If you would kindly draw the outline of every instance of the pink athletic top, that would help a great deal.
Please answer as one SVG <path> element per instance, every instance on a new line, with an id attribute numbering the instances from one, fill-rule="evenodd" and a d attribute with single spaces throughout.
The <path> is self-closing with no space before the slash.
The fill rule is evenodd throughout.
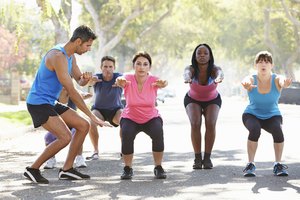
<path id="1" fill-rule="evenodd" d="M 121 115 L 122 118 L 127 118 L 139 124 L 143 124 L 156 117 L 160 116 L 156 107 L 155 106 L 155 102 L 156 100 L 158 87 L 152 85 L 158 78 L 149 74 L 148 77 L 144 84 L 141 92 L 138 91 L 138 87 L 137 82 L 133 74 L 125 74 L 125 79 L 131 82 L 126 84 L 124 88 L 124 94 L 126 101 L 126 105 Z"/>
<path id="2" fill-rule="evenodd" d="M 190 85 L 190 89 L 188 93 L 189 96 L 193 99 L 199 101 L 209 101 L 214 99 L 218 96 L 217 85 L 214 81 L 210 80 L 208 82 L 210 83 L 207 85 L 201 85 L 195 80 L 194 79 Z"/>

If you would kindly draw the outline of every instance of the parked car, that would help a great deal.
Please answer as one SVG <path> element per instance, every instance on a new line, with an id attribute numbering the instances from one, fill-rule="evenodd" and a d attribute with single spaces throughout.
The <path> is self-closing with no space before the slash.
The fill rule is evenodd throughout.
<path id="1" fill-rule="evenodd" d="M 279 103 L 288 104 L 293 104 L 300 105 L 300 82 L 292 82 L 292 83 L 289 88 L 286 88 L 282 89 L 281 96 L 279 100 Z"/>

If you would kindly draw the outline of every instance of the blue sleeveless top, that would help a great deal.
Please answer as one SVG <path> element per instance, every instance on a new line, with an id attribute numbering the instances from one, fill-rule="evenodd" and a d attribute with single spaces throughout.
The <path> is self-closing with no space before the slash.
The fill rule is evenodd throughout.
<path id="1" fill-rule="evenodd" d="M 103 78 L 102 73 L 100 74 L 96 74 L 97 78 L 102 80 L 101 82 L 97 82 L 93 87 L 94 87 L 95 99 L 94 106 L 93 104 L 92 109 L 96 108 L 97 109 L 103 109 L 112 110 L 120 108 L 123 108 L 123 105 L 121 101 L 121 97 L 123 89 L 120 87 L 112 87 L 112 86 L 115 82 L 117 77 L 122 76 L 122 74 L 118 73 L 113 73 L 113 77 L 112 80 L 108 81 L 103 80 Z"/>
<path id="2" fill-rule="evenodd" d="M 268 119 L 274 116 L 281 116 L 281 113 L 278 107 L 278 103 L 280 95 L 280 93 L 277 88 L 275 82 L 275 80 L 276 74 L 272 74 L 271 87 L 271 88 L 270 92 L 266 94 L 262 94 L 258 92 L 258 88 L 257 87 L 248 92 L 249 101 L 249 105 L 245 109 L 244 113 L 248 113 L 253 115 L 260 119 Z M 254 81 L 254 85 L 257 85 L 257 75 L 253 75 Z"/>
<path id="3" fill-rule="evenodd" d="M 43 58 L 41 62 L 34 81 L 27 97 L 26 103 L 30 104 L 35 105 L 47 104 L 54 105 L 59 97 L 60 93 L 62 89 L 62 85 L 59 81 L 58 79 L 55 71 L 51 71 L 46 67 L 45 60 L 46 54 Z M 47 52 L 47 53 L 53 49 L 61 51 L 66 57 L 66 58 L 68 62 L 68 73 L 71 74 L 72 66 L 72 56 L 68 57 L 64 48 L 62 44 L 58 45 L 57 45 Z"/>

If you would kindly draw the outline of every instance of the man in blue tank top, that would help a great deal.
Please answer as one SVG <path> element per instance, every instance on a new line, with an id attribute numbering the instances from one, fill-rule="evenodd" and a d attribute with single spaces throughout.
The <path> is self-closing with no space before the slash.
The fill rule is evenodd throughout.
<path id="1" fill-rule="evenodd" d="M 123 89 L 120 87 L 115 87 L 115 82 L 117 77 L 122 76 L 120 73 L 114 72 L 115 68 L 115 59 L 110 56 L 104 56 L 101 60 L 101 64 L 100 69 L 102 73 L 95 74 L 92 80 L 89 85 L 93 86 L 95 95 L 95 101 L 91 109 L 94 114 L 99 118 L 103 120 L 108 122 L 115 127 L 119 126 L 120 117 L 123 106 L 121 99 Z M 99 136 L 97 126 L 98 125 L 91 121 L 91 128 L 89 134 L 92 144 L 94 148 L 94 151 L 92 155 L 86 158 L 88 160 L 97 160 L 99 157 L 99 153 L 98 142 Z"/>
<path id="2" fill-rule="evenodd" d="M 59 171 L 59 179 L 67 179 L 71 180 L 86 179 L 90 179 L 89 175 L 83 174 L 77 171 L 73 167 L 73 163 L 78 151 L 82 145 L 90 127 L 88 120 L 82 117 L 75 111 L 64 105 L 57 102 L 62 86 L 66 89 L 71 99 L 79 109 L 89 117 L 91 121 L 101 126 L 111 126 L 95 116 L 88 108 L 83 99 L 74 86 L 71 77 L 80 85 L 84 86 L 90 81 L 92 74 L 88 72 L 82 73 L 76 62 L 75 53 L 80 55 L 90 50 L 94 40 L 96 39 L 96 35 L 89 27 L 82 25 L 75 29 L 71 38 L 65 45 L 58 45 L 48 51 L 42 60 L 34 81 L 27 98 L 27 107 L 32 119 L 35 128 L 41 126 L 55 135 L 57 139 L 45 148 L 45 149 L 30 167 L 26 167 L 23 176 L 35 183 L 50 183 L 47 179 L 42 176 L 39 169 L 42 164 L 70 143 L 70 148 L 65 162 L 63 166 Z M 77 130 L 73 138 L 72 138 L 70 129 L 67 127 L 72 127 Z"/>
<path id="3" fill-rule="evenodd" d="M 247 91 L 249 99 L 249 104 L 246 108 L 242 116 L 243 123 L 249 132 L 247 144 L 248 156 L 248 163 L 243 171 L 245 177 L 252 177 L 256 176 L 255 171 L 256 167 L 254 161 L 255 156 L 258 145 L 258 141 L 261 134 L 262 129 L 272 134 L 274 143 L 275 161 L 273 167 L 273 172 L 275 176 L 288 176 L 287 166 L 281 163 L 281 159 L 284 145 L 284 137 L 282 129 L 282 116 L 278 106 L 279 99 L 282 88 L 288 87 L 291 83 L 292 79 L 288 78 L 272 73 L 273 61 L 271 53 L 264 51 L 260 51 L 255 58 L 255 65 L 257 72 L 255 75 L 248 76 L 242 81 L 242 85 Z"/>

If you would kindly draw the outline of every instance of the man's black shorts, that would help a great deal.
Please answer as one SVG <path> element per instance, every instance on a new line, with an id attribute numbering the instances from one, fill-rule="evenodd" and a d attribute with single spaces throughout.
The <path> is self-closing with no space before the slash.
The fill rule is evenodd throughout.
<path id="1" fill-rule="evenodd" d="M 39 127 L 43 124 L 46 123 L 50 115 L 51 116 L 57 116 L 62 114 L 70 108 L 60 103 L 56 103 L 54 106 L 49 104 L 45 104 L 37 105 L 27 104 L 27 108 L 32 118 L 33 124 L 35 128 Z"/>

